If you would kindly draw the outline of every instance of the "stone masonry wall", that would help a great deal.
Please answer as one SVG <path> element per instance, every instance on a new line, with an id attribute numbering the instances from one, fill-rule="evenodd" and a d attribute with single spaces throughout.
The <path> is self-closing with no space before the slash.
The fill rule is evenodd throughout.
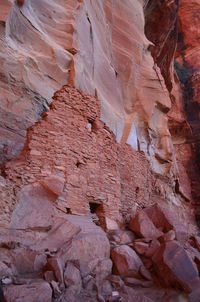
<path id="1" fill-rule="evenodd" d="M 161 178 L 153 173 L 150 165 L 142 152 L 133 150 L 129 145 L 117 143 L 114 135 L 100 119 L 99 101 L 94 97 L 87 95 L 76 89 L 65 85 L 61 90 L 55 93 L 53 102 L 50 111 L 43 113 L 43 119 L 29 129 L 26 143 L 20 157 L 7 163 L 4 173 L 7 179 L 14 187 L 16 205 L 12 204 L 12 208 L 8 213 L 2 212 L 3 216 L 12 216 L 12 212 L 19 200 L 23 187 L 29 184 L 39 183 L 56 195 L 55 207 L 61 212 L 88 216 L 92 213 L 96 213 L 103 225 L 113 227 L 113 220 L 120 225 L 123 217 L 127 220 L 132 210 L 136 210 L 163 199 L 170 200 L 169 196 L 174 196 L 172 180 Z"/>

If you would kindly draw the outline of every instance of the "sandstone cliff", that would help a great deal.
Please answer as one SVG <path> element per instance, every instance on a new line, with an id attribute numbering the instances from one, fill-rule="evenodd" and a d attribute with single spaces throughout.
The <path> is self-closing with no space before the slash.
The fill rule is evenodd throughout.
<path id="1" fill-rule="evenodd" d="M 199 296 L 200 241 L 198 236 L 199 204 L 199 158 L 198 41 L 198 1 L 182 1 L 181 6 L 178 0 L 156 1 L 129 0 L 121 1 L 100 0 L 96 1 L 82 0 L 73 1 L 19 0 L 14 1 L 4 0 L 0 4 L 0 83 L 1 93 L 0 116 L 0 163 L 1 167 L 0 188 L 0 276 L 6 301 L 76 301 L 130 301 L 147 302 L 187 301 L 198 302 Z"/>

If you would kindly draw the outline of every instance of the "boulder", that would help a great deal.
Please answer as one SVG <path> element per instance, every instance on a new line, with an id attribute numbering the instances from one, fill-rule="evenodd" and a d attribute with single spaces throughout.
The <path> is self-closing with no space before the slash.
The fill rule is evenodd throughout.
<path id="1" fill-rule="evenodd" d="M 97 280 L 98 281 L 102 281 L 102 280 L 107 278 L 112 272 L 112 268 L 113 264 L 111 260 L 112 259 L 103 259 L 101 260 L 95 261 L 95 265 L 96 264 L 92 270 L 92 274 L 94 274 Z"/>
<path id="2" fill-rule="evenodd" d="M 43 277 L 46 281 L 50 283 L 51 281 L 55 281 L 55 279 L 56 281 L 55 276 L 53 271 L 46 271 L 45 273 L 44 271 Z"/>
<path id="3" fill-rule="evenodd" d="M 177 288 L 181 289 L 189 293 L 192 291 L 192 282 L 193 282 L 199 279 L 198 272 L 196 266 L 190 258 L 185 250 L 175 241 L 168 241 L 160 246 L 156 251 L 152 258 L 155 270 L 159 278 L 160 282 L 163 286 Z"/>
<path id="4" fill-rule="evenodd" d="M 134 233 L 131 231 L 124 231 L 120 230 L 110 237 L 111 240 L 118 244 L 124 245 L 124 244 L 126 245 L 132 243 L 134 241 L 135 237 Z"/>
<path id="5" fill-rule="evenodd" d="M 83 285 L 84 289 L 87 289 L 85 290 L 92 292 L 90 291 L 97 290 L 97 288 L 95 280 L 91 275 L 87 275 L 89 276 L 84 277 L 82 281 L 83 281 Z"/>
<path id="6" fill-rule="evenodd" d="M 124 287 L 124 283 L 120 276 L 116 275 L 112 275 L 109 277 L 109 281 L 110 281 L 113 288 L 118 290 L 123 288 Z"/>
<path id="7" fill-rule="evenodd" d="M 140 255 L 146 254 L 144 253 L 148 250 L 149 246 L 147 243 L 141 242 L 134 242 L 133 245 L 134 250 Z"/>
<path id="8" fill-rule="evenodd" d="M 117 231 L 119 228 L 119 227 L 116 221 L 112 219 L 110 219 L 110 218 L 106 216 L 104 219 L 105 221 L 105 228 L 108 233 L 111 232 Z"/>
<path id="9" fill-rule="evenodd" d="M 52 226 L 53 222 L 52 218 L 55 213 L 54 208 L 51 202 L 56 200 L 55 195 L 50 192 L 37 183 L 33 185 L 28 185 L 24 187 L 22 191 L 19 199 L 19 203 L 13 213 L 11 219 L 11 229 L 30 230 L 44 231 L 48 231 Z"/>
<path id="10" fill-rule="evenodd" d="M 28 250 L 26 248 L 20 247 L 18 248 L 16 248 L 12 251 L 11 252 L 13 259 L 13 263 L 16 269 L 16 273 L 20 275 L 23 274 L 31 273 L 36 272 L 41 272 L 43 267 L 46 263 L 46 258 L 45 254 L 39 254 L 39 252 L 38 251 Z"/>
<path id="11" fill-rule="evenodd" d="M 44 268 L 43 270 L 46 271 L 52 271 L 54 274 L 56 278 L 56 279 L 59 283 L 63 284 L 64 281 L 63 276 L 63 266 L 64 266 L 62 262 L 59 258 L 55 257 L 51 257 L 53 258 L 48 259 L 47 263 Z"/>
<path id="12" fill-rule="evenodd" d="M 65 178 L 57 175 L 51 175 L 46 177 L 40 182 L 42 186 L 57 196 L 61 195 L 61 194 L 63 191 L 65 180 Z"/>
<path id="13" fill-rule="evenodd" d="M 122 245 L 112 249 L 111 254 L 111 258 L 113 261 L 114 265 L 114 269 L 116 273 L 122 276 L 135 276 L 139 275 L 140 268 L 144 266 L 141 260 L 134 250 L 132 250 L 129 246 L 123 245 Z"/>
<path id="14" fill-rule="evenodd" d="M 160 245 L 159 241 L 157 239 L 153 239 L 150 244 L 148 249 L 146 251 L 144 255 L 149 258 L 151 258 L 154 254 L 157 249 Z"/>
<path id="15" fill-rule="evenodd" d="M 132 277 L 132 278 L 130 277 L 128 277 L 124 279 L 125 284 L 128 286 L 134 287 L 137 286 L 148 287 L 146 288 L 153 286 L 153 282 L 151 281 L 146 281 L 138 279 Z"/>
<path id="16" fill-rule="evenodd" d="M 53 290 L 53 294 L 55 298 L 59 296 L 61 294 L 61 290 L 59 288 L 59 283 L 53 280 L 50 282 L 50 283 Z"/>
<path id="17" fill-rule="evenodd" d="M 9 252 L 12 257 L 12 261 L 14 270 L 16 275 L 20 274 L 24 274 L 36 272 L 41 272 L 46 264 L 47 260 L 47 255 L 51 256 L 57 252 L 62 248 L 62 251 L 66 249 L 70 246 L 73 239 L 81 230 L 79 226 L 73 224 L 66 219 L 62 217 L 54 217 L 52 220 L 52 226 L 51 230 L 47 231 L 39 232 L 39 230 L 30 231 L 31 235 L 31 240 L 28 241 L 29 245 L 29 249 L 22 247 L 17 247 Z M 19 239 L 20 244 L 26 245 L 24 244 L 27 240 L 24 235 L 24 231 L 20 231 L 20 235 L 17 231 L 16 245 Z M 51 268 L 50 271 L 55 271 L 50 264 L 56 259 L 51 258 L 47 261 Z M 62 259 L 57 260 L 62 263 Z M 60 283 L 62 278 L 59 278 Z M 64 267 L 64 264 L 61 265 Z M 6 268 L 5 266 L 2 267 Z"/>
<path id="18" fill-rule="evenodd" d="M 82 287 L 82 282 L 81 275 L 79 270 L 72 262 L 68 262 L 66 268 L 65 267 L 64 277 L 64 281 L 66 286 L 68 287 L 72 286 L 76 291 L 78 294 L 81 291 Z"/>
<path id="19" fill-rule="evenodd" d="M 174 230 L 176 235 L 176 239 L 179 241 L 183 242 L 187 240 L 188 238 L 188 232 L 186 228 L 183 224 L 179 219 L 177 213 L 176 215 L 175 211 L 169 210 L 166 206 L 159 204 L 154 204 L 153 206 L 146 208 L 143 210 L 156 227 L 163 230 L 165 233 L 171 230 Z"/>
<path id="20" fill-rule="evenodd" d="M 67 245 L 71 244 L 71 242 L 81 230 L 79 226 L 74 224 L 68 219 L 68 215 L 63 215 L 63 217 L 54 217 L 53 220 L 53 225 L 52 227 L 41 239 L 37 240 L 37 242 L 31 246 L 32 249 L 37 250 L 47 250 L 55 252 L 56 251 L 62 248 L 65 249 L 65 245 Z"/>
<path id="21" fill-rule="evenodd" d="M 75 227 L 79 228 L 80 232 L 75 236 L 70 244 L 60 250 L 58 254 L 62 259 L 64 263 L 69 260 L 79 260 L 80 264 L 84 264 L 88 265 L 92 260 L 97 259 L 97 260 L 110 258 L 110 245 L 105 232 L 99 227 L 95 225 L 92 221 L 90 217 L 83 216 L 67 215 L 66 219 L 70 223 Z"/>
<path id="22" fill-rule="evenodd" d="M 129 228 L 133 231 L 139 236 L 141 237 L 156 238 L 160 237 L 163 233 L 157 229 L 153 223 L 144 211 L 140 211 L 136 216 L 135 218 L 131 217 L 129 225 Z"/>
<path id="23" fill-rule="evenodd" d="M 30 284 L 18 285 L 11 285 L 5 288 L 4 291 L 4 296 L 6 301 L 9 302 L 14 302 L 18 301 L 23 302 L 51 302 L 52 300 L 52 291 L 50 285 L 46 282 L 42 280 L 37 280 L 39 281 L 35 281 Z"/>
<path id="24" fill-rule="evenodd" d="M 100 287 L 100 291 L 103 297 L 104 296 L 108 296 L 112 294 L 112 289 L 113 291 L 111 284 L 109 280 L 104 280 L 101 285 Z"/>
<path id="25" fill-rule="evenodd" d="M 152 278 L 150 273 L 146 268 L 145 266 L 141 266 L 139 270 L 140 274 L 143 278 L 147 280 L 152 281 Z"/>

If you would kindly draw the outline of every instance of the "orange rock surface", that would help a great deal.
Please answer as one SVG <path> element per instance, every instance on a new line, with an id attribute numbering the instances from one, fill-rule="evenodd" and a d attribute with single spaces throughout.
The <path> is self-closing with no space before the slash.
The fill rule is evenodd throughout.
<path id="1" fill-rule="evenodd" d="M 87 1 L 49 2 L 47 7 L 43 1 L 26 1 L 22 3 L 14 2 L 6 23 L 2 30 L 2 81 L 3 101 L 1 106 L 3 113 L 10 117 L 2 128 L 4 139 L 1 144 L 2 153 L 4 157 L 2 161 L 16 156 L 22 148 L 26 129 L 38 119 L 50 101 L 54 91 L 67 82 L 86 92 L 97 95 L 101 103 L 101 118 L 115 134 L 118 141 L 127 142 L 135 149 L 143 150 L 151 159 L 153 168 L 159 173 L 168 173 L 171 167 L 172 153 L 166 114 L 170 107 L 171 103 L 160 69 L 156 66 L 149 50 L 152 43 L 148 41 L 144 33 L 144 22 L 143 7 L 141 1 L 134 2 L 127 0 L 125 2 L 117 1 L 113 4 L 109 1 L 93 2 Z"/>
<path id="2" fill-rule="evenodd" d="M 199 302 L 199 278 L 200 258 L 198 228 L 195 219 L 200 220 L 199 151 L 199 67 L 199 19 L 198 14 L 200 7 L 199 1 L 159 0 L 101 0 L 97 1 L 81 0 L 62 1 L 58 0 L 2 0 L 0 4 L 0 210 L 0 300 L 4 297 L 7 302 L 35 300 L 50 302 L 111 301 L 164 302 Z"/>

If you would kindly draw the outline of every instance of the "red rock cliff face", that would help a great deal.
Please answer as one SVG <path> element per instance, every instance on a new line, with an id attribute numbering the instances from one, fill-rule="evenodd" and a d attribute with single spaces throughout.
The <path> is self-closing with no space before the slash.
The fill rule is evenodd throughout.
<path id="1" fill-rule="evenodd" d="M 199 200 L 200 188 L 198 179 L 200 171 L 199 166 L 199 115 L 200 110 L 199 103 L 199 52 L 199 31 L 198 27 L 199 21 L 198 13 L 200 7 L 198 1 L 192 1 L 189 3 L 186 1 L 182 1 L 179 11 L 179 35 L 177 51 L 175 61 L 176 70 L 183 88 L 183 96 L 182 96 L 184 105 L 185 117 L 189 128 L 186 137 L 186 143 L 191 143 L 186 147 L 188 150 L 186 157 L 185 165 L 191 180 L 193 201 L 195 205 L 197 218 L 199 221 Z"/>
<path id="2" fill-rule="evenodd" d="M 182 1 L 181 6 L 178 0 L 166 1 L 147 1 L 135 0 L 115 1 L 103 0 L 51 1 L 39 0 L 11 1 L 5 0 L 0 3 L 1 12 L 0 21 L 0 81 L 1 93 L 0 116 L 0 159 L 1 167 L 0 188 L 0 274 L 6 301 L 27 301 L 27 296 L 34 301 L 48 302 L 53 301 L 131 301 L 146 302 L 187 301 L 198 302 L 199 292 L 199 240 L 194 212 L 198 215 L 199 186 L 197 182 L 198 171 L 198 66 L 197 62 L 198 48 L 196 41 L 198 30 L 191 29 L 194 39 L 189 38 L 185 25 L 185 14 L 194 16 L 199 6 L 195 0 L 192 4 Z M 174 72 L 174 55 L 176 72 Z M 178 38 L 178 47 L 175 55 Z"/>
<path id="3" fill-rule="evenodd" d="M 154 170 L 160 173 L 167 173 L 170 169 L 172 158 L 172 152 L 166 114 L 172 104 L 165 83 L 159 69 L 155 64 L 150 51 L 151 45 L 144 33 L 144 25 L 143 5 L 142 1 L 116 1 L 112 3 L 108 1 L 93 2 L 85 1 L 52 2 L 46 5 L 44 1 L 35 1 L 27 0 L 22 4 L 14 3 L 6 22 L 2 28 L 2 80 L 4 87 L 4 105 L 2 109 L 10 118 L 3 126 L 6 137 L 2 143 L 3 161 L 18 154 L 24 140 L 25 131 L 29 125 L 39 118 L 46 105 L 50 101 L 54 91 L 67 82 L 73 84 L 84 91 L 98 96 L 101 103 L 101 118 L 116 135 L 117 141 L 128 142 L 133 148 L 143 150 L 150 159 Z M 168 26 L 174 26 L 175 17 Z M 175 13 L 177 4 L 171 8 Z M 168 61 L 172 60 L 170 54 Z M 9 130 L 13 129 L 11 135 Z M 167 70 L 171 70 L 168 65 Z"/>

